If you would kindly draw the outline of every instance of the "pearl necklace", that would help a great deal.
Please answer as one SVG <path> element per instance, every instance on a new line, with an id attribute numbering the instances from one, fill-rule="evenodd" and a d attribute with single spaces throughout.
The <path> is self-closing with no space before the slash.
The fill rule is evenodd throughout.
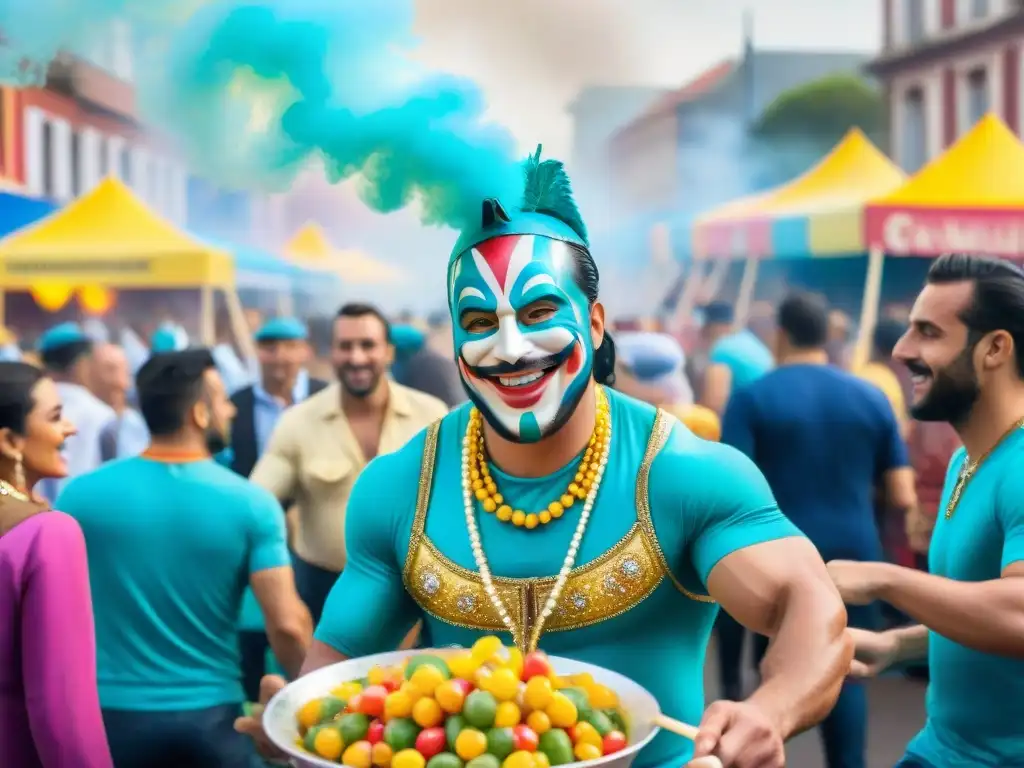
<path id="1" fill-rule="evenodd" d="M 31 500 L 30 496 L 19 490 L 12 484 L 4 480 L 0 480 L 0 497 L 9 497 L 24 502 L 32 501 Z"/>
<path id="2" fill-rule="evenodd" d="M 513 638 L 514 643 L 525 651 L 536 649 L 545 624 L 555 609 L 573 568 L 609 458 L 612 427 L 610 413 L 603 442 L 600 446 L 598 468 L 584 503 L 578 523 L 554 585 L 539 616 L 527 645 L 527 638 L 521 637 L 514 619 L 498 593 L 482 544 L 475 516 L 475 497 L 471 481 L 470 434 L 464 437 L 462 455 L 462 480 L 465 516 L 472 552 L 486 594 L 497 611 L 502 622 Z M 603 388 L 597 387 L 598 404 L 606 403 Z"/>

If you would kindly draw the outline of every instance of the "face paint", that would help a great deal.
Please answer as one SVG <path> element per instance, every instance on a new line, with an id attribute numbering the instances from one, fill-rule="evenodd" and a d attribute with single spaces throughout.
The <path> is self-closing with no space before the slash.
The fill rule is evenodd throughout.
<path id="1" fill-rule="evenodd" d="M 570 246 L 558 240 L 532 235 L 508 235 L 484 241 L 455 259 L 449 274 L 449 296 L 456 357 L 465 390 L 490 424 L 505 438 L 519 442 L 535 442 L 559 429 L 573 412 L 589 382 L 593 363 L 589 301 L 574 280 L 574 264 Z"/>

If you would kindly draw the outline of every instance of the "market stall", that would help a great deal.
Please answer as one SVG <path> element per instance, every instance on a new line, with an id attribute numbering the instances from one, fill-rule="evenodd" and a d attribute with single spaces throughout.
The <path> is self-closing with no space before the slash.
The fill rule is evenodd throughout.
<path id="1" fill-rule="evenodd" d="M 873 200 L 866 209 L 864 236 L 870 255 L 869 275 L 865 288 L 864 304 L 873 306 L 873 313 L 862 322 L 861 335 L 869 339 L 875 322 L 885 257 L 934 257 L 953 250 L 1016 259 L 1024 258 L 1024 145 L 998 117 L 989 113 L 947 150 L 898 188 Z"/>
<path id="2" fill-rule="evenodd" d="M 695 258 L 710 260 L 746 259 L 737 302 L 737 321 L 744 321 L 751 302 L 761 259 L 861 256 L 867 251 L 864 236 L 864 212 L 869 200 L 895 189 L 905 180 L 903 173 L 881 153 L 859 129 L 853 129 L 814 167 L 790 182 L 758 195 L 742 199 L 711 212 L 697 221 L 693 233 Z"/>
<path id="3" fill-rule="evenodd" d="M 66 206 L 0 240 L 0 322 L 5 315 L 2 298 L 6 292 L 21 291 L 67 298 L 74 292 L 99 294 L 121 290 L 195 289 L 200 293 L 200 336 L 204 344 L 215 343 L 215 297 L 219 291 L 224 297 L 234 334 L 243 350 L 251 347 L 235 285 L 235 272 L 231 255 L 181 231 L 148 208 L 135 194 L 116 178 L 106 178 L 90 192 Z"/>

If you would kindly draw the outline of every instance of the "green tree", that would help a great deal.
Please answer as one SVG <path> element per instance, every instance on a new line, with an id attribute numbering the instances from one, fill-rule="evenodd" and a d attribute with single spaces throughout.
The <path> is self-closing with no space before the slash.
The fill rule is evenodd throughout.
<path id="1" fill-rule="evenodd" d="M 770 104 L 754 125 L 754 135 L 766 139 L 813 139 L 827 144 L 837 142 L 851 128 L 858 127 L 881 146 L 885 145 L 888 123 L 885 100 L 880 91 L 854 74 L 840 74 L 826 77 L 797 87 L 785 92 Z"/>

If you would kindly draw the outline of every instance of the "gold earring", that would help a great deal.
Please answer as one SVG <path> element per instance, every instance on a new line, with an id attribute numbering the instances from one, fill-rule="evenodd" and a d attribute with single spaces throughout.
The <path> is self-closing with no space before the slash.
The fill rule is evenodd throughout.
<path id="1" fill-rule="evenodd" d="M 25 489 L 25 479 L 22 454 L 18 453 L 15 458 L 14 475 L 14 487 L 20 491 Z"/>

